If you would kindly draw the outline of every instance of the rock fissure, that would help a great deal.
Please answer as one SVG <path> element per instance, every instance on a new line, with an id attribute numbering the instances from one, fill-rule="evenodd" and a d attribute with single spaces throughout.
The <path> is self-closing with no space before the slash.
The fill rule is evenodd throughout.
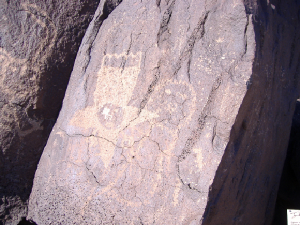
<path id="1" fill-rule="evenodd" d="M 122 69 L 121 68 L 121 73 L 122 75 L 125 68 L 125 65 L 127 61 L 127 57 L 123 57 L 122 60 L 121 67 Z M 126 51 L 126 56 L 128 56 L 130 52 L 132 45 L 132 40 L 133 42 L 132 37 L 132 32 L 130 35 L 130 43 L 128 49 Z"/>
<path id="2" fill-rule="evenodd" d="M 91 166 L 89 165 L 88 164 L 91 158 L 90 154 L 89 150 L 90 152 L 90 145 L 88 141 L 87 143 L 87 152 L 88 158 L 86 162 L 85 163 L 85 167 L 87 170 L 92 176 L 94 180 L 98 185 L 100 184 L 98 180 L 97 179 L 97 178 L 94 173 L 89 167 Z"/>
<path id="3" fill-rule="evenodd" d="M 206 120 L 210 114 L 210 111 L 215 99 L 216 91 L 219 87 L 221 84 L 222 80 L 222 76 L 215 78 L 212 89 L 208 97 L 208 99 L 202 111 L 198 120 L 198 128 L 192 132 L 192 134 L 190 138 L 188 138 L 182 151 L 178 159 L 178 162 L 182 162 L 186 157 L 186 156 L 190 154 L 191 150 L 200 137 L 201 134 L 206 122 Z"/>
<path id="4" fill-rule="evenodd" d="M 157 145 L 160 152 L 169 157 L 172 156 L 166 153 L 161 149 L 160 144 L 156 141 L 152 139 L 149 137 L 149 141 L 150 140 L 156 144 Z"/>
<path id="5" fill-rule="evenodd" d="M 212 146 L 213 146 L 214 140 L 216 136 L 216 131 L 217 123 L 215 122 L 213 126 L 213 132 L 211 142 Z"/>
<path id="6" fill-rule="evenodd" d="M 163 15 L 159 30 L 157 34 L 157 46 L 160 46 L 161 42 L 165 40 L 161 40 L 161 36 L 167 31 L 168 31 L 168 25 L 170 21 L 173 9 L 175 4 L 175 0 L 173 0 L 170 5 L 166 10 Z"/>
<path id="7" fill-rule="evenodd" d="M 155 89 L 156 86 L 160 79 L 160 65 L 158 65 L 154 70 L 154 78 L 152 82 L 148 88 L 147 92 L 140 104 L 138 115 L 140 115 L 141 112 L 145 107 L 149 100 L 151 96 L 151 95 Z"/>
<path id="8" fill-rule="evenodd" d="M 250 16 L 248 15 L 246 15 L 247 21 L 245 26 L 244 35 L 244 51 L 241 57 L 241 59 L 246 55 L 247 51 L 247 44 L 248 46 L 247 37 L 247 32 L 249 24 Z"/>
<path id="9" fill-rule="evenodd" d="M 180 167 L 180 163 L 184 161 L 189 154 L 190 154 L 192 149 L 196 143 L 199 139 L 201 135 L 206 123 L 206 119 L 209 117 L 211 108 L 213 103 L 214 103 L 215 99 L 216 92 L 220 85 L 221 85 L 222 79 L 222 75 L 218 77 L 217 77 L 214 82 L 210 93 L 207 101 L 204 107 L 198 120 L 198 128 L 192 132 L 192 134 L 190 138 L 188 138 L 183 149 L 181 154 L 178 156 L 178 160 L 176 165 L 177 169 L 178 176 L 182 184 L 188 187 L 189 189 L 197 191 L 197 192 L 201 193 L 203 193 L 194 187 L 192 187 L 190 183 L 184 182 L 184 181 L 181 176 Z"/>
<path id="10" fill-rule="evenodd" d="M 182 66 L 183 62 L 187 60 L 187 75 L 190 83 L 191 80 L 190 69 L 192 57 L 192 53 L 195 43 L 199 41 L 200 39 L 204 37 L 205 33 L 205 24 L 207 19 L 210 12 L 211 11 L 207 11 L 204 15 L 205 16 L 200 17 L 200 18 L 197 25 L 194 29 L 190 37 L 187 41 L 187 43 L 184 49 L 179 58 L 179 59 L 175 65 L 175 67 L 174 76 L 177 77 L 177 75 Z"/>
<path id="11" fill-rule="evenodd" d="M 80 136 L 85 138 L 89 138 L 93 137 L 102 139 L 112 144 L 116 147 L 122 148 L 120 147 L 122 146 L 119 146 L 115 143 L 113 141 L 109 140 L 106 138 L 99 136 L 91 134 L 89 135 L 78 134 L 78 133 L 71 135 L 69 134 L 61 128 L 59 126 L 59 129 L 67 135 L 67 136 L 73 138 L 71 137 L 76 137 Z"/>
<path id="12" fill-rule="evenodd" d="M 180 171 L 179 164 L 177 164 L 177 171 L 179 179 L 182 184 L 183 185 L 191 190 L 195 191 L 202 194 L 202 193 L 206 193 L 204 192 L 203 192 L 192 186 L 191 183 L 187 182 L 184 181 L 180 174 Z"/>
<path id="13" fill-rule="evenodd" d="M 62 160 L 61 163 L 69 163 L 77 167 L 85 167 L 80 165 L 79 165 L 71 161 L 67 160 Z"/>

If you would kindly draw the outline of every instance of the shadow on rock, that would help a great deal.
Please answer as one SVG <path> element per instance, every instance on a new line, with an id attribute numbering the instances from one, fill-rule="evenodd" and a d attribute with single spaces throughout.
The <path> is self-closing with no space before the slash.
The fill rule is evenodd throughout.
<path id="1" fill-rule="evenodd" d="M 28 222 L 25 217 L 22 217 L 21 221 L 17 224 L 20 225 L 38 225 L 34 222 L 30 220 Z"/>
<path id="2" fill-rule="evenodd" d="M 298 99 L 294 115 L 292 125 L 290 136 L 289 145 L 285 162 L 283 170 L 279 188 L 276 202 L 276 206 L 274 214 L 273 225 L 280 225 L 287 224 L 287 209 L 300 209 L 300 167 L 299 163 L 300 159 L 300 102 Z"/>

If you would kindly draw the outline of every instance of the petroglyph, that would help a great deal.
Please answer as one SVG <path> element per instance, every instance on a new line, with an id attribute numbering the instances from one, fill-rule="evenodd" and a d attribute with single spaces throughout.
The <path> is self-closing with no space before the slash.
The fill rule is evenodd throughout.
<path id="1" fill-rule="evenodd" d="M 58 177 L 66 186 L 60 192 L 71 193 L 75 200 L 67 200 L 61 204 L 62 208 L 67 207 L 74 202 L 78 203 L 82 217 L 101 218 L 110 224 L 126 222 L 149 224 L 163 223 L 178 224 L 194 224 L 199 223 L 206 207 L 209 189 L 226 146 L 233 121 L 240 105 L 239 100 L 245 96 L 243 90 L 237 95 L 238 84 L 231 76 L 240 81 L 246 70 L 238 69 L 246 66 L 239 58 L 244 51 L 244 27 L 240 28 L 247 21 L 243 4 L 240 0 L 239 8 L 228 15 L 223 3 L 206 7 L 196 11 L 192 1 L 190 6 L 172 1 L 162 4 L 159 10 L 155 4 L 150 4 L 149 12 L 142 4 L 138 10 L 118 11 L 107 18 L 93 43 L 84 46 L 89 48 L 88 54 L 82 51 L 79 56 L 60 118 L 56 127 L 65 132 L 60 139 L 63 146 L 54 146 L 53 141 L 49 142 L 43 170 L 36 177 L 40 177 L 45 170 L 49 170 L 49 175 L 41 180 L 50 184 Z M 61 157 L 68 166 L 69 171 L 61 175 L 61 170 L 48 169 L 49 162 L 59 163 Z M 167 33 L 157 24 L 163 19 L 165 10 L 169 16 Z M 147 25 L 156 21 L 148 32 L 144 32 Z M 140 10 L 146 10 L 139 18 L 135 17 Z M 127 5 L 123 1 L 118 10 Z M 170 4 L 177 5 L 169 11 Z M 80 192 L 80 199 L 76 199 L 76 194 Z M 179 38 L 178 26 L 182 31 Z M 160 37 L 157 45 L 157 32 Z M 58 196 L 54 199 L 60 204 Z M 188 16 L 194 10 L 193 17 Z M 52 185 L 53 191 L 58 185 Z M 82 221 L 79 215 L 76 221 Z M 69 190 L 76 190 L 73 195 Z M 85 65 L 82 71 L 82 61 Z M 134 7 L 138 2 L 129 6 Z M 137 27 L 131 24 L 142 25 Z"/>
<path id="2" fill-rule="evenodd" d="M 94 135 L 88 138 L 89 146 L 87 150 L 89 155 L 93 156 L 86 163 L 95 180 L 105 188 L 92 195 L 102 196 L 103 199 L 108 194 L 112 200 L 133 207 L 151 207 L 155 205 L 153 201 L 155 195 L 162 193 L 170 198 L 173 207 L 183 206 L 190 210 L 197 209 L 197 204 L 192 199 L 182 202 L 183 193 L 182 184 L 177 174 L 176 166 L 178 151 L 178 136 L 179 132 L 189 127 L 196 108 L 196 94 L 192 85 L 187 82 L 175 79 L 167 81 L 163 81 L 157 85 L 147 104 L 140 113 L 138 107 L 127 106 L 137 82 L 139 70 L 137 66 L 132 68 L 120 67 L 121 63 L 117 60 L 128 57 L 124 54 L 121 56 L 104 58 L 98 76 L 93 104 L 74 116 L 71 123 L 78 126 L 92 126 L 94 130 Z M 164 212 L 165 206 L 157 206 L 157 212 Z M 200 151 L 198 166 L 202 168 L 202 157 Z M 136 63 L 141 62 L 131 55 L 131 61 Z M 92 201 L 86 201 L 86 205 L 90 205 Z M 135 176 L 134 183 L 130 177 Z M 89 116 L 84 114 L 93 111 Z M 122 121 L 117 119 L 122 117 Z M 182 221 L 186 217 L 182 216 Z M 163 216 L 158 213 L 157 216 Z"/>
<path id="3" fill-rule="evenodd" d="M 0 78 L 1 78 L 0 82 L 1 88 L 2 86 L 4 90 L 6 89 L 6 85 L 4 83 L 5 76 L 8 76 L 13 74 L 17 72 L 19 72 L 22 74 L 24 74 L 27 69 L 26 60 L 27 59 L 21 59 L 13 57 L 4 49 L 0 47 L 0 71 L 1 69 Z"/>
<path id="4" fill-rule="evenodd" d="M 8 17 L 2 16 L 1 20 L 1 24 L 5 30 L 8 27 L 15 26 L 15 32 L 19 33 L 18 38 L 12 45 L 5 48 L 0 47 L 0 85 L 2 94 L 9 103 L 17 104 L 19 107 L 31 98 L 36 98 L 36 93 L 38 93 L 40 86 L 35 84 L 40 82 L 40 74 L 43 70 L 46 58 L 53 47 L 57 36 L 57 33 L 55 25 L 45 11 L 42 10 L 37 6 L 33 4 L 28 4 L 22 3 L 17 11 L 15 16 L 20 19 L 20 23 L 17 25 L 13 24 Z M 17 115 L 16 112 L 12 115 L 18 126 L 16 129 L 20 137 L 25 136 L 33 130 L 40 130 L 42 128 L 38 122 L 29 119 L 26 126 L 20 124 L 25 123 L 23 118 Z M 12 106 L 4 106 L 2 110 L 3 115 L 10 111 Z M 18 46 L 17 50 L 22 48 L 22 52 L 14 52 L 14 46 Z M 3 128 L 5 123 L 8 125 L 11 118 L 2 124 Z M 5 35 L 9 37 L 9 33 Z M 37 36 L 39 36 L 37 41 L 36 42 Z"/>
<path id="5" fill-rule="evenodd" d="M 16 79 L 16 75 L 19 79 L 26 78 L 30 82 L 35 80 L 38 73 L 40 73 L 42 68 L 42 64 L 44 63 L 48 53 L 54 45 L 57 35 L 57 33 L 55 25 L 45 11 L 42 10 L 37 6 L 33 4 L 21 4 L 20 8 L 22 8 L 16 12 L 25 20 L 20 22 L 21 27 L 17 29 L 19 29 L 21 33 L 17 42 L 13 45 L 21 45 L 29 49 L 23 50 L 28 54 L 24 56 L 17 56 L 13 55 L 5 49 L 0 47 L 0 66 L 1 70 L 0 79 L 0 84 L 9 95 L 9 88 L 8 84 L 10 79 Z M 37 33 L 40 33 L 41 39 L 37 44 L 27 43 L 31 40 L 30 36 Z M 6 17 L 3 24 L 5 26 L 10 26 L 9 20 Z M 29 28 L 26 20 L 31 20 L 33 24 Z M 31 90 L 34 92 L 35 90 Z"/>
<path id="6" fill-rule="evenodd" d="M 47 56 L 45 52 L 49 51 L 54 45 L 57 35 L 57 31 L 55 25 L 45 11 L 44 11 L 37 6 L 33 4 L 22 3 L 19 10 L 16 12 L 19 14 L 26 14 L 21 17 L 25 20 L 29 20 L 34 21 L 29 28 L 25 21 L 20 22 L 21 27 L 19 29 L 21 32 L 17 43 L 14 43 L 14 45 L 22 44 L 25 48 L 26 47 L 30 48 L 30 53 L 25 56 L 27 57 L 17 57 L 13 56 L 4 49 L 0 47 L 1 60 L 4 62 L 4 67 L 1 61 L 2 71 L 10 69 L 15 71 L 25 63 L 33 65 L 30 69 L 36 71 L 34 72 L 39 72 L 40 66 L 35 64 L 38 62 L 43 62 Z M 31 33 L 36 35 L 36 33 L 40 33 L 41 38 L 38 44 L 32 46 L 27 43 L 22 43 L 30 40 Z M 4 24 L 5 25 L 9 26 L 9 21 L 6 17 Z M 21 70 L 24 71 L 24 68 Z M 2 58 L 6 58 L 5 60 Z"/>
<path id="7" fill-rule="evenodd" d="M 32 50 L 31 59 L 34 65 L 37 62 L 44 62 L 47 56 L 47 55 L 42 53 L 50 50 L 54 45 L 57 37 L 57 30 L 54 23 L 53 23 L 51 19 L 47 14 L 48 13 L 44 11 L 34 4 L 27 4 L 23 3 L 22 5 L 21 3 L 22 9 L 19 11 L 24 11 L 28 13 L 32 17 L 36 24 L 43 28 L 43 29 L 45 33 L 45 38 L 41 39 L 41 41 L 37 47 L 33 52 Z M 32 69 L 37 72 L 39 71 L 40 67 L 36 64 Z M 35 29 L 39 29 L 37 27 L 33 26 Z M 41 53 L 41 55 L 40 55 L 36 53 Z"/>
<path id="8" fill-rule="evenodd" d="M 185 160 L 178 165 L 178 159 L 188 139 L 194 133 L 191 128 L 198 124 L 199 116 L 207 109 L 206 104 L 215 104 L 214 98 L 210 97 L 209 90 L 213 90 L 224 98 L 230 97 L 230 89 L 224 89 L 220 82 L 216 88 L 212 85 L 204 85 L 206 77 L 202 76 L 200 81 L 203 93 L 196 93 L 192 84 L 179 77 L 168 80 L 160 79 L 155 86 L 146 104 L 142 109 L 129 105 L 139 79 L 141 57 L 142 53 L 130 54 L 123 53 L 119 55 L 106 55 L 101 62 L 101 67 L 97 74 L 97 80 L 91 106 L 87 107 L 74 115 L 71 121 L 71 126 L 88 129 L 93 128 L 88 137 L 89 146 L 86 151 L 92 156 L 86 163 L 88 170 L 92 175 L 90 179 L 95 180 L 95 185 L 101 185 L 101 189 L 91 199 L 97 196 L 107 197 L 107 201 L 112 200 L 126 206 L 151 208 L 155 207 L 156 211 L 155 215 L 158 219 L 164 217 L 163 211 L 169 208 L 176 211 L 178 207 L 183 208 L 188 212 L 198 213 L 194 210 L 201 208 L 206 200 L 208 192 L 208 187 L 211 183 L 214 171 L 208 165 L 218 165 L 221 153 L 224 149 L 229 134 L 220 120 L 226 118 L 228 109 L 221 104 L 217 106 L 225 111 L 220 114 L 218 109 L 207 115 L 206 120 L 203 124 L 203 131 L 196 140 Z M 162 201 L 168 202 L 168 206 L 153 202 L 157 195 L 165 196 Z M 184 212 L 180 212 L 182 221 L 186 218 Z"/>
<path id="9" fill-rule="evenodd" d="M 116 143 L 117 138 L 120 131 L 129 125 L 130 121 L 138 115 L 138 108 L 128 105 L 137 81 L 140 69 L 142 55 L 141 51 L 135 54 L 128 54 L 125 52 L 120 54 L 105 55 L 102 59 L 100 70 L 96 73 L 97 80 L 93 97 L 93 105 L 89 106 L 75 114 L 71 121 L 71 125 L 82 127 L 93 130 L 93 134 L 99 136 L 103 137 Z"/>
<path id="10" fill-rule="evenodd" d="M 212 114 L 207 115 L 207 120 L 204 124 L 204 132 L 197 139 L 213 140 L 206 145 L 202 145 L 200 141 L 191 147 L 189 157 L 177 167 L 178 159 L 187 141 L 193 132 L 192 128 L 198 124 L 198 119 L 208 102 L 215 102 L 209 95 L 209 89 L 222 89 L 215 88 L 210 84 L 205 85 L 208 78 L 204 75 L 199 77 L 202 89 L 201 93 L 196 93 L 192 84 L 181 76 L 169 80 L 159 79 L 142 109 L 130 104 L 140 79 L 142 52 L 128 54 L 124 52 L 121 54 L 106 55 L 100 60 L 101 64 L 97 66 L 98 72 L 92 69 L 87 70 L 88 77 L 98 76 L 94 86 L 94 92 L 88 100 L 89 105 L 74 114 L 70 122 L 71 127 L 68 131 L 75 132 L 68 135 L 82 134 L 88 138 L 88 143 L 87 151 L 90 158 L 85 162 L 88 170 L 91 175 L 91 182 L 103 187 L 90 197 L 91 201 L 86 201 L 86 206 L 90 205 L 96 196 L 100 196 L 105 201 L 114 201 L 126 206 L 134 207 L 155 208 L 157 218 L 163 218 L 166 207 L 175 211 L 179 208 L 184 208 L 187 212 L 198 213 L 194 210 L 203 207 L 202 200 L 207 198 L 208 184 L 211 184 L 213 175 L 207 165 L 214 159 L 214 155 L 225 148 L 223 141 L 226 135 L 222 133 L 221 125 Z M 163 195 L 162 202 L 168 202 L 168 206 L 153 201 L 157 195 Z M 211 125 L 207 123 L 216 124 L 215 130 L 205 129 Z M 185 212 L 180 212 L 181 223 L 186 217 Z M 217 164 L 218 159 L 212 163 Z"/>

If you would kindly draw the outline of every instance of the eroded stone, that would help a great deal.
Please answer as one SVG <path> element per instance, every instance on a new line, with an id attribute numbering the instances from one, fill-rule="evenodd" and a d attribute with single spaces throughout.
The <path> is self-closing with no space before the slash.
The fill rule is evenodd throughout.
<path id="1" fill-rule="evenodd" d="M 63 220 L 69 224 L 134 223 L 152 224 L 170 224 L 199 223 L 205 210 L 209 189 L 229 138 L 230 130 L 247 89 L 246 81 L 250 79 L 255 47 L 254 33 L 251 20 L 246 14 L 243 1 L 217 1 L 211 4 L 199 4 L 195 2 L 172 1 L 166 3 L 123 1 L 109 16 L 102 25 L 92 46 L 86 70 L 82 70 L 81 60 L 87 57 L 83 51 L 78 55 L 59 119 L 51 135 L 36 174 L 35 183 L 30 202 L 29 217 L 38 223 L 47 224 L 54 220 L 58 223 Z M 85 47 L 86 37 L 81 47 Z M 61 216 L 62 211 L 69 216 Z"/>

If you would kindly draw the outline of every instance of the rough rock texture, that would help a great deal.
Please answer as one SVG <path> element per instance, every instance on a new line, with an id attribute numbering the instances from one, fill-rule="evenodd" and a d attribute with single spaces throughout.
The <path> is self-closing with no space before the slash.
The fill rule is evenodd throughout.
<path id="1" fill-rule="evenodd" d="M 205 215 L 204 225 L 223 224 L 272 224 L 275 203 L 290 133 L 292 119 L 294 112 L 297 98 L 300 94 L 300 41 L 300 1 L 279 1 L 259 1 L 255 4 L 250 2 L 246 8 L 249 13 L 256 11 L 256 16 L 253 21 L 256 39 L 256 48 L 250 87 L 246 94 L 231 132 L 230 139 L 213 182 Z"/>
<path id="2" fill-rule="evenodd" d="M 240 0 L 187 1 L 172 0 L 143 1 L 123 0 L 99 27 L 97 19 L 103 17 L 102 4 L 98 9 L 79 50 L 59 118 L 51 134 L 38 166 L 30 199 L 28 218 L 40 224 L 200 224 L 255 224 L 270 223 L 275 199 L 270 198 L 277 189 L 288 137 L 298 85 L 299 53 L 296 33 L 298 24 L 289 14 L 287 19 L 280 16 L 279 3 L 263 2 L 244 2 Z M 290 6 L 296 10 L 295 2 Z"/>
<path id="3" fill-rule="evenodd" d="M 99 1 L 92 1 L 70 0 L 66 1 L 44 0 L 40 1 L 28 0 L 0 0 L 0 224 L 17 224 L 21 217 L 27 214 L 26 209 L 36 167 L 52 127 L 55 122 L 61 107 L 62 101 L 80 43 L 98 5 Z"/>
<path id="4" fill-rule="evenodd" d="M 300 209 L 300 164 L 299 166 L 300 158 L 300 101 L 298 100 L 293 118 L 291 132 L 290 136 L 289 145 L 283 170 L 277 195 L 275 211 L 274 214 L 273 225 L 282 225 L 287 224 L 287 209 Z"/>

